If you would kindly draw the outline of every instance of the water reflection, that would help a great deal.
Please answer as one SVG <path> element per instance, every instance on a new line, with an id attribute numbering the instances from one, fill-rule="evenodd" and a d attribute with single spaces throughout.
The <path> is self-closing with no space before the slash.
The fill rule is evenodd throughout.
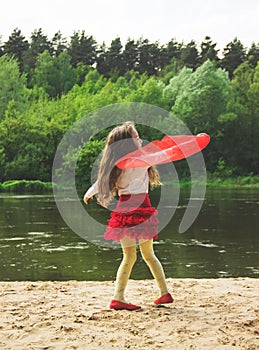
<path id="1" fill-rule="evenodd" d="M 250 277 L 259 277 L 258 255 L 259 199 L 259 190 L 243 189 L 208 189 L 206 199 L 199 216 L 191 228 L 185 234 L 179 234 L 178 229 L 188 201 L 189 190 L 181 191 L 181 198 L 173 219 L 161 232 L 159 240 L 155 242 L 155 249 L 164 266 L 166 275 L 170 277 L 182 278 L 187 277 L 204 278 L 249 276 Z M 70 279 L 85 280 L 110 280 L 115 278 L 116 271 L 121 259 L 121 249 L 111 249 L 87 242 L 70 230 L 63 221 L 58 212 L 52 196 L 19 196 L 0 195 L 0 257 L 1 261 L 0 280 L 66 280 Z M 148 269 L 139 256 L 133 271 L 132 278 L 139 279 L 152 277 Z M 104 223 L 108 217 L 108 213 L 92 202 L 87 208 L 93 217 Z M 166 215 L 173 208 L 169 197 L 161 215 Z M 159 194 L 153 193 L 153 202 Z"/>

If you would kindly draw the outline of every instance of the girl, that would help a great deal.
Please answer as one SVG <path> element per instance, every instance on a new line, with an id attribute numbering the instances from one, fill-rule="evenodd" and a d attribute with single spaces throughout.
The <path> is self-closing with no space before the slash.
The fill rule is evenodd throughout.
<path id="1" fill-rule="evenodd" d="M 121 243 L 123 254 L 123 259 L 117 272 L 114 296 L 110 304 L 111 309 L 120 309 L 135 310 L 142 307 L 127 302 L 124 297 L 124 292 L 134 264 L 136 260 L 136 244 L 139 244 L 141 253 L 144 260 L 150 269 L 157 283 L 160 290 L 161 296 L 153 302 L 157 304 L 170 303 L 174 301 L 168 290 L 162 265 L 154 253 L 153 248 L 153 239 L 157 238 L 158 227 L 157 210 L 151 206 L 148 192 L 149 182 L 152 187 L 161 185 L 158 172 L 155 167 L 145 167 L 122 170 L 115 166 L 115 162 L 124 155 L 141 147 L 142 142 L 135 127 L 133 122 L 126 122 L 121 125 L 114 128 L 109 134 L 107 138 L 100 165 L 97 181 L 88 190 L 84 196 L 84 203 L 87 204 L 89 199 L 98 193 L 98 201 L 102 206 L 106 207 L 114 195 L 118 192 L 119 200 L 115 210 L 111 212 L 111 217 L 108 223 L 104 237 L 105 239 L 117 241 Z"/>

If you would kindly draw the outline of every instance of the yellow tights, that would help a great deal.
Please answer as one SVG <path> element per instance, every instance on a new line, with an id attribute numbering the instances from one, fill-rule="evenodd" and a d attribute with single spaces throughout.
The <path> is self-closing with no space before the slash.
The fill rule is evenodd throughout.
<path id="1" fill-rule="evenodd" d="M 136 244 L 135 240 L 130 239 L 126 237 L 121 240 L 121 242 L 123 253 L 123 258 L 117 272 L 116 280 L 115 291 L 113 299 L 123 302 L 126 302 L 124 298 L 124 294 L 126 287 L 128 281 L 133 267 L 136 261 L 137 257 L 136 248 Z M 140 240 L 139 244 L 141 253 L 144 260 L 148 266 L 159 287 L 161 295 L 167 294 L 168 292 L 163 268 L 160 262 L 154 253 L 153 246 L 153 239 L 149 240 Z"/>

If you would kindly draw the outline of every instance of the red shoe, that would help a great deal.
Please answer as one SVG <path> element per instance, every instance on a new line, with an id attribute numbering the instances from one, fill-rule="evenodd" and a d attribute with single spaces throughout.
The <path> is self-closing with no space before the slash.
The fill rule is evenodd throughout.
<path id="1" fill-rule="evenodd" d="M 159 304 L 172 303 L 174 300 L 170 293 L 168 293 L 164 295 L 155 300 L 154 303 L 158 305 Z"/>
<path id="2" fill-rule="evenodd" d="M 125 309 L 128 310 L 136 310 L 141 308 L 141 306 L 136 305 L 128 303 L 121 302 L 116 300 L 111 300 L 110 307 L 110 309 L 121 310 Z"/>

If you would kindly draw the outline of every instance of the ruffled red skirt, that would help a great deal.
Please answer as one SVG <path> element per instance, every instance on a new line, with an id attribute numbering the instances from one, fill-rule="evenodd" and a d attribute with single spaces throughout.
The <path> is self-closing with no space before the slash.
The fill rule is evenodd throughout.
<path id="1" fill-rule="evenodd" d="M 113 240 L 118 242 L 125 236 L 136 240 L 137 242 L 141 239 L 158 239 L 158 221 L 156 208 L 151 207 L 150 199 L 148 193 L 139 193 L 141 194 L 121 195 L 115 210 L 111 212 L 104 236 L 105 240 Z"/>

